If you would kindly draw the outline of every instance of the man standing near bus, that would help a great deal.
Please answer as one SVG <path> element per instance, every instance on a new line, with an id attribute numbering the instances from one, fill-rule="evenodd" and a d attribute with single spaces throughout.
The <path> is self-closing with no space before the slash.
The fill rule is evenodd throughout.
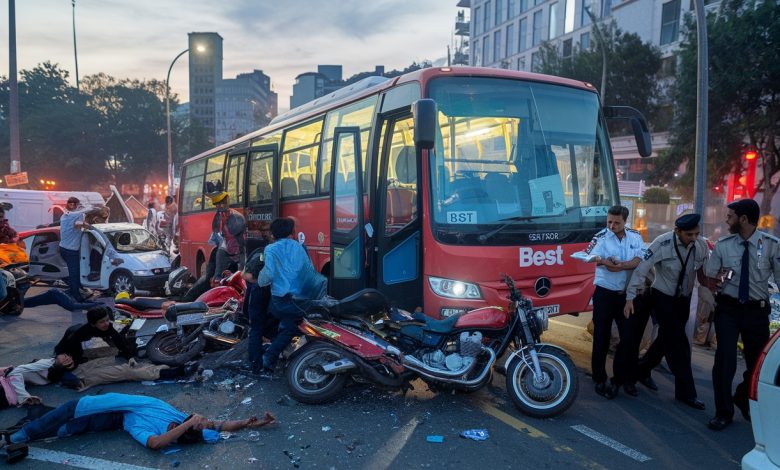
<path id="1" fill-rule="evenodd" d="M 81 303 L 83 300 L 80 290 L 81 286 L 80 277 L 80 255 L 82 230 L 92 228 L 85 220 L 85 211 L 78 211 L 79 199 L 75 197 L 71 197 L 67 200 L 66 211 L 62 216 L 60 220 L 60 238 L 59 251 L 68 268 L 68 282 L 70 294 L 76 302 Z"/>
<path id="2" fill-rule="evenodd" d="M 607 228 L 596 234 L 586 251 L 590 257 L 589 261 L 597 264 L 594 282 L 596 287 L 593 296 L 593 319 L 594 325 L 592 355 L 592 372 L 596 393 L 609 399 L 617 397 L 620 386 L 625 385 L 625 391 L 634 397 L 637 389 L 629 379 L 633 373 L 631 357 L 633 330 L 631 319 L 624 316 L 623 311 L 626 300 L 626 289 L 631 272 L 641 261 L 644 243 L 640 233 L 625 226 L 629 212 L 626 207 L 617 205 L 609 208 L 607 216 Z M 617 324 L 620 339 L 613 361 L 613 378 L 607 383 L 606 361 L 613 321 Z"/>
<path id="3" fill-rule="evenodd" d="M 242 270 L 245 264 L 246 252 L 246 242 L 245 238 L 247 225 L 244 217 L 237 211 L 229 208 L 230 201 L 229 194 L 223 190 L 215 194 L 209 196 L 216 207 L 216 212 L 212 224 L 212 236 L 208 242 L 217 246 L 215 261 L 215 269 L 212 281 L 214 283 L 220 280 L 223 271 L 233 262 L 238 263 L 238 270 Z"/>

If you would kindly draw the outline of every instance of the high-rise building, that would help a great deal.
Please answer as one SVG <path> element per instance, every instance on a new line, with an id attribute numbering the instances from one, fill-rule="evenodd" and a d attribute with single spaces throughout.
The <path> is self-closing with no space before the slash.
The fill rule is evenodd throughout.
<path id="1" fill-rule="evenodd" d="M 329 94 L 343 87 L 367 76 L 381 76 L 385 75 L 385 70 L 384 66 L 378 65 L 373 72 L 366 72 L 358 74 L 346 80 L 342 78 L 342 65 L 318 65 L 318 72 L 306 72 L 297 76 L 290 99 L 290 108 L 292 109 L 315 99 Z"/>
<path id="2" fill-rule="evenodd" d="M 254 70 L 253 72 L 240 74 L 234 79 L 222 79 L 216 89 L 216 144 L 224 143 L 267 125 L 277 113 L 277 95 L 271 89 L 269 77 L 259 70 Z"/>
<path id="3" fill-rule="evenodd" d="M 222 79 L 223 39 L 219 34 L 207 32 L 194 32 L 188 34 L 189 56 L 189 73 L 190 121 L 197 121 L 200 125 L 209 130 L 210 140 L 212 144 L 216 142 L 216 116 L 215 112 L 216 106 L 216 87 Z"/>

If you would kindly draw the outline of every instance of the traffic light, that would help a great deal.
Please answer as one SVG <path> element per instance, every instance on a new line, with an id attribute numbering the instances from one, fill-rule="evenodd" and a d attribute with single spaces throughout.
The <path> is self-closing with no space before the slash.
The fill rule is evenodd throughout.
<path id="1" fill-rule="evenodd" d="M 749 198 L 753 198 L 756 192 L 755 179 L 756 168 L 758 159 L 758 151 L 750 149 L 744 153 L 744 159 L 746 163 L 745 180 L 743 184 L 746 190 L 747 195 Z"/>

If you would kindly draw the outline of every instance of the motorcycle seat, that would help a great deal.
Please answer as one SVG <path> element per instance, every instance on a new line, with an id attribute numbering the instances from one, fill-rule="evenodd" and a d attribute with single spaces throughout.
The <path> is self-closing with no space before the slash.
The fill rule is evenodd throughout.
<path id="1" fill-rule="evenodd" d="M 459 315 L 454 315 L 442 320 L 436 320 L 421 313 L 415 313 L 413 316 L 415 320 L 425 322 L 424 330 L 436 333 L 448 333 L 453 330 L 455 325 L 458 321 Z"/>
<path id="2" fill-rule="evenodd" d="M 371 317 L 388 310 L 389 306 L 388 300 L 382 293 L 375 289 L 364 289 L 343 299 L 334 305 L 327 308 L 331 315 L 339 317 L 357 317 L 362 318 Z"/>
<path id="3" fill-rule="evenodd" d="M 156 309 L 162 309 L 164 302 L 169 302 L 171 300 L 160 297 L 137 297 L 130 299 L 120 299 L 115 301 L 115 305 L 125 305 L 131 308 L 141 311 Z"/>
<path id="4" fill-rule="evenodd" d="M 209 308 L 207 304 L 201 301 L 195 301 L 197 302 L 180 303 L 172 305 L 166 309 L 165 315 L 165 319 L 169 321 L 174 322 L 179 315 L 193 313 L 204 312 L 202 313 L 208 312 Z"/>

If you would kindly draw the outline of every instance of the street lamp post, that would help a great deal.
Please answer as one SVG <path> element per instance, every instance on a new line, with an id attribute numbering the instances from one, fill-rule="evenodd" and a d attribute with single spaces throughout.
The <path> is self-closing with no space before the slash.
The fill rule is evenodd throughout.
<path id="1" fill-rule="evenodd" d="M 168 157 L 167 161 L 168 169 L 167 167 L 168 185 L 168 195 L 173 195 L 174 187 L 174 174 L 172 148 L 171 124 L 170 107 L 170 83 L 169 85 L 171 71 L 175 63 L 179 58 L 191 49 L 187 48 L 176 56 L 171 63 L 168 70 L 166 80 L 166 110 L 167 132 L 167 149 Z"/>

